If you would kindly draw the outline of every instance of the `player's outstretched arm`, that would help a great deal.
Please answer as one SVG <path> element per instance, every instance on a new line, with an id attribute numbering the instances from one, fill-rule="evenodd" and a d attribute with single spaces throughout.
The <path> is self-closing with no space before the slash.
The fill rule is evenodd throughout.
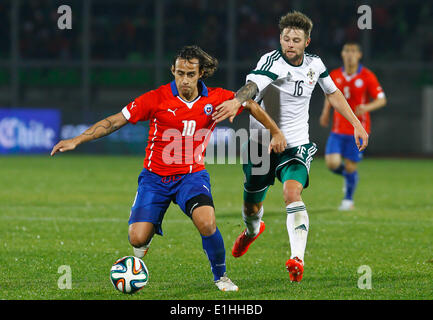
<path id="1" fill-rule="evenodd" d="M 236 115 L 241 105 L 245 102 L 253 98 L 256 94 L 258 90 L 257 84 L 251 81 L 248 81 L 247 84 L 240 88 L 236 93 L 235 98 L 225 101 L 219 105 L 215 108 L 215 112 L 213 113 L 212 118 L 214 120 L 218 123 L 228 118 L 231 123 Z"/>
<path id="2" fill-rule="evenodd" d="M 275 122 L 264 109 L 259 106 L 254 100 L 248 100 L 246 103 L 244 108 L 248 110 L 254 118 L 264 125 L 264 127 L 270 131 L 272 138 L 268 149 L 268 153 L 271 153 L 272 149 L 276 153 L 280 153 L 284 151 L 287 145 L 287 142 L 284 135 Z"/>
<path id="3" fill-rule="evenodd" d="M 329 102 L 336 110 L 338 112 L 350 122 L 354 128 L 354 137 L 359 151 L 363 151 L 367 147 L 368 143 L 368 135 L 364 128 L 359 120 L 353 112 L 349 105 L 344 96 L 338 88 L 337 90 L 330 94 L 326 95 Z"/>
<path id="4" fill-rule="evenodd" d="M 102 120 L 98 122 L 93 125 L 88 129 L 81 134 L 73 138 L 65 140 L 62 140 L 55 145 L 52 150 L 50 155 L 52 156 L 58 152 L 63 152 L 73 150 L 80 144 L 100 138 L 110 134 L 124 126 L 128 122 L 124 116 L 121 112 L 120 112 Z"/>

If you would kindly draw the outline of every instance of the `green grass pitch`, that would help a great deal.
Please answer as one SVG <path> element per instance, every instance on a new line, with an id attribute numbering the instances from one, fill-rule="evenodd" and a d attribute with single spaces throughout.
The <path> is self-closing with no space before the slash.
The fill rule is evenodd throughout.
<path id="1" fill-rule="evenodd" d="M 243 175 L 240 165 L 208 165 L 216 208 L 217 223 L 222 233 L 226 246 L 228 275 L 241 289 L 237 292 L 227 293 L 219 292 L 213 283 L 209 265 L 201 246 L 201 238 L 190 220 L 173 203 L 167 212 L 163 224 L 164 236 L 155 238 L 144 260 L 150 272 L 150 281 L 144 289 L 133 295 L 126 295 L 116 291 L 109 280 L 109 269 L 116 259 L 133 253 L 127 238 L 129 210 L 135 195 L 138 175 L 142 167 L 142 157 L 90 156 L 75 154 L 61 154 L 51 158 L 47 156 L 21 157 L 0 157 L 0 299 L 28 300 L 63 299 L 167 299 L 172 300 L 207 299 L 211 300 L 230 299 L 323 299 L 327 300 L 356 299 L 368 300 L 397 299 L 433 299 L 433 160 L 367 159 L 360 164 L 360 181 L 356 196 L 356 211 L 345 213 L 336 210 L 342 198 L 342 179 L 326 170 L 323 159 L 318 158 L 312 162 L 310 187 L 304 191 L 303 198 L 309 212 L 310 229 L 306 252 L 304 277 L 301 283 L 290 283 L 284 264 L 289 255 L 289 242 L 285 224 L 285 210 L 282 198 L 282 185 L 278 182 L 271 188 L 265 201 L 265 214 L 266 230 L 243 257 L 235 259 L 230 254 L 233 241 L 244 228 L 241 218 Z M 58 268 L 65 265 L 71 268 L 72 289 L 59 289 L 58 279 L 64 274 Z M 360 289 L 357 284 L 366 272 L 357 273 L 361 265 L 371 268 L 371 289 Z"/>

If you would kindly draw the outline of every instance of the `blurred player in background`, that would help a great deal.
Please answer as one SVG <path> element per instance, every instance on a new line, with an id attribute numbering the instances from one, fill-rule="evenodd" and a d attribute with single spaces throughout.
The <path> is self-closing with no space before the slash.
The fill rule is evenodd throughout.
<path id="1" fill-rule="evenodd" d="M 361 64 L 362 53 L 360 45 L 354 42 L 347 42 L 343 47 L 341 54 L 343 62 L 343 66 L 332 71 L 330 75 L 337 86 L 343 93 L 353 111 L 359 119 L 368 134 L 370 134 L 370 112 L 386 106 L 386 100 L 385 95 L 374 73 Z M 350 210 L 354 208 L 354 195 L 359 178 L 357 164 L 362 159 L 363 151 L 359 151 L 353 137 L 353 127 L 336 109 L 333 114 L 333 121 L 331 133 L 328 139 L 325 152 L 325 159 L 327 167 L 333 172 L 344 177 L 344 197 L 338 210 Z M 328 127 L 330 118 L 330 111 L 333 103 L 325 98 L 323 109 L 320 118 L 320 124 L 324 127 Z"/>
<path id="2" fill-rule="evenodd" d="M 280 36 L 280 48 L 267 53 L 260 58 L 256 68 L 246 76 L 247 83 L 238 91 L 234 99 L 226 101 L 216 108 L 215 119 L 221 121 L 226 118 L 233 119 L 242 103 L 254 97 L 276 122 L 285 135 L 288 145 L 285 151 L 279 155 L 271 154 L 269 172 L 263 175 L 252 174 L 252 163 L 247 163 L 242 166 L 245 174 L 244 193 L 244 203 L 242 215 L 246 228 L 235 241 L 232 251 L 232 256 L 239 257 L 246 253 L 250 245 L 266 229 L 262 217 L 264 212 L 263 203 L 269 186 L 274 184 L 275 178 L 282 182 L 286 216 L 286 225 L 291 247 L 291 257 L 285 262 L 291 281 L 301 281 L 304 270 L 304 256 L 309 228 L 309 220 L 306 207 L 301 197 L 302 190 L 308 186 L 310 164 L 316 151 L 316 145 L 309 140 L 309 105 L 312 93 L 317 83 L 334 106 L 347 120 L 354 129 L 353 134 L 361 151 L 367 147 L 368 135 L 351 109 L 343 95 L 334 84 L 323 62 L 318 56 L 304 52 L 311 40 L 310 36 L 313 25 L 312 21 L 302 13 L 294 11 L 282 17 L 279 22 Z M 260 137 L 251 134 L 248 147 L 260 142 Z M 264 128 L 250 117 L 250 129 Z"/>
<path id="3" fill-rule="evenodd" d="M 141 258 L 146 254 L 154 234 L 162 235 L 162 223 L 164 215 L 171 202 L 178 204 L 181 209 L 192 221 L 201 235 L 203 248 L 210 263 L 216 285 L 220 291 L 237 291 L 238 287 L 226 276 L 225 251 L 223 239 L 217 227 L 209 177 L 204 165 L 205 149 L 216 123 L 212 118 L 213 109 L 223 101 L 234 97 L 234 92 L 219 88 L 207 88 L 202 80 L 212 75 L 217 67 L 217 60 L 196 46 L 185 46 L 175 57 L 171 70 L 174 77 L 174 81 L 142 95 L 124 107 L 122 111 L 96 123 L 82 134 L 69 140 L 63 140 L 53 147 L 51 157 L 58 151 L 63 152 L 75 149 L 78 145 L 107 135 L 130 123 L 135 124 L 139 121 L 150 121 L 149 135 L 144 162 L 144 168 L 139 176 L 137 193 L 131 211 L 129 221 L 129 240 L 134 249 L 134 255 Z M 269 147 L 275 152 L 282 152 L 286 145 L 284 136 L 275 123 L 254 101 L 250 100 L 243 106 L 255 117 L 274 135 Z"/>

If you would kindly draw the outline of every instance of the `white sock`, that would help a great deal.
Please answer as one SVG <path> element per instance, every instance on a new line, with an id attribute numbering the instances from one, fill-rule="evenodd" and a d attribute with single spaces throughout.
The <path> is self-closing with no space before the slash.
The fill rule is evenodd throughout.
<path id="1" fill-rule="evenodd" d="M 303 261 L 304 261 L 304 256 L 306 245 L 309 227 L 309 220 L 305 205 L 302 201 L 298 201 L 289 204 L 286 208 L 287 216 L 286 223 L 290 242 L 291 250 L 291 258 L 297 257 Z"/>
<path id="2" fill-rule="evenodd" d="M 147 244 L 143 246 L 138 248 L 134 247 L 133 248 L 134 256 L 141 259 L 143 258 L 146 252 L 150 246 L 151 243 L 153 238 L 151 238 L 151 239 Z"/>
<path id="3" fill-rule="evenodd" d="M 250 237 L 256 237 L 260 230 L 260 223 L 262 219 L 264 210 L 263 211 L 263 206 L 262 206 L 256 215 L 247 216 L 244 212 L 242 212 L 242 216 L 247 229 L 246 234 Z"/>

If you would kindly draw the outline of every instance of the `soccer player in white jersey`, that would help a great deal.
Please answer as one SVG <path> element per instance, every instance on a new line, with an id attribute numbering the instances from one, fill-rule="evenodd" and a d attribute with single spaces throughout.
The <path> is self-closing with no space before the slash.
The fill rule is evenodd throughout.
<path id="1" fill-rule="evenodd" d="M 344 96 L 332 81 L 324 64 L 318 56 L 305 53 L 305 49 L 311 42 L 310 36 L 313 24 L 307 16 L 299 12 L 295 11 L 282 16 L 279 22 L 280 36 L 280 48 L 265 54 L 260 59 L 255 69 L 247 75 L 245 85 L 237 91 L 235 97 L 217 106 L 213 117 L 218 122 L 228 118 L 232 121 L 243 102 L 253 97 L 277 123 L 287 140 L 286 150 L 281 154 L 271 153 L 269 158 L 269 170 L 264 174 L 255 174 L 253 169 L 257 167 L 251 160 L 253 145 L 265 143 L 255 129 L 265 129 L 250 116 L 250 138 L 246 150 L 250 156 L 247 162 L 242 165 L 245 174 L 244 191 L 244 202 L 242 215 L 246 228 L 235 241 L 232 251 L 233 257 L 239 257 L 246 253 L 250 245 L 266 229 L 262 219 L 264 210 L 263 203 L 269 186 L 274 184 L 276 176 L 283 185 L 283 195 L 286 207 L 286 225 L 290 241 L 291 257 L 285 262 L 291 281 L 301 281 L 304 270 L 304 256 L 309 228 L 309 219 L 305 205 L 301 197 L 302 191 L 309 185 L 309 172 L 310 164 L 316 151 L 316 145 L 309 140 L 309 104 L 313 90 L 318 83 L 329 101 L 339 113 L 349 121 L 354 129 L 354 136 L 359 150 L 364 150 L 368 143 L 368 135 L 348 104 Z"/>

